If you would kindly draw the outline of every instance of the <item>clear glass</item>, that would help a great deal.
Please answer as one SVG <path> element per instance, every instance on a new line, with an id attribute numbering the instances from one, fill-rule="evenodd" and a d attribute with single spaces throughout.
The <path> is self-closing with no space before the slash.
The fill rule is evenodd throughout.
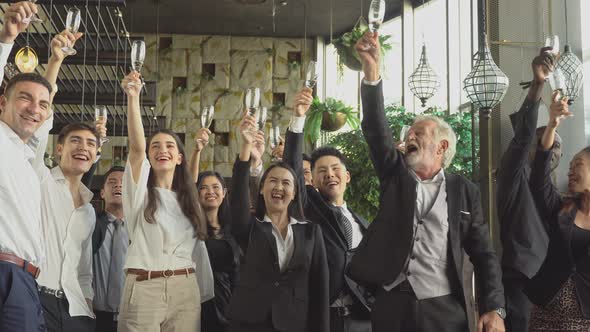
<path id="1" fill-rule="evenodd" d="M 305 79 L 305 86 L 311 89 L 315 87 L 317 80 L 318 76 L 317 69 L 317 63 L 314 61 L 310 61 L 307 67 Z"/>
<path id="2" fill-rule="evenodd" d="M 280 128 L 277 124 L 276 126 L 272 126 L 269 131 L 269 145 L 271 149 L 272 150 L 273 150 L 279 145 L 280 141 Z"/>
<path id="3" fill-rule="evenodd" d="M 559 38 L 557 35 L 553 35 L 546 38 L 545 45 L 545 47 L 550 47 L 553 49 L 549 51 L 546 51 L 554 56 L 554 61 L 556 61 L 556 57 L 558 56 L 559 52 L 560 43 L 559 42 Z M 551 67 L 553 68 L 550 68 L 550 72 L 546 79 L 547 80 L 551 80 L 555 67 Z"/>
<path id="4" fill-rule="evenodd" d="M 405 125 L 401 128 L 400 135 L 400 141 L 405 142 L 408 134 L 411 127 L 412 126 L 406 125 Z"/>
<path id="5" fill-rule="evenodd" d="M 210 105 L 208 106 L 204 106 L 201 111 L 200 118 L 200 123 L 202 128 L 209 128 L 211 125 L 213 119 L 214 113 L 214 106 Z"/>
<path id="6" fill-rule="evenodd" d="M 104 121 L 105 125 L 105 127 L 108 119 L 108 111 L 106 107 L 107 106 L 96 106 L 95 109 L 95 122 Z M 100 140 L 100 144 L 101 146 L 109 141 L 109 139 L 103 136 Z"/>
<path id="7" fill-rule="evenodd" d="M 66 29 L 73 34 L 77 33 L 80 26 L 81 20 L 81 14 L 80 10 L 76 7 L 71 7 L 68 11 L 66 21 Z M 66 47 L 62 47 L 62 51 L 67 55 L 71 56 L 77 53 L 70 43 L 69 41 Z"/>
<path id="8" fill-rule="evenodd" d="M 553 74 L 548 77 L 548 80 L 550 85 L 552 89 L 552 91 L 556 91 L 558 90 L 560 91 L 560 95 L 563 95 L 563 93 L 566 89 L 566 81 L 565 76 L 560 68 L 556 68 L 553 72 Z"/>
<path id="9" fill-rule="evenodd" d="M 131 53 L 131 64 L 134 71 L 140 72 L 144 62 L 146 53 L 145 42 L 142 40 L 136 40 L 132 42 Z"/>
<path id="10" fill-rule="evenodd" d="M 245 93 L 244 103 L 244 107 L 248 110 L 248 114 L 253 117 L 260 106 L 260 89 L 256 87 L 251 87 L 253 88 L 248 88 Z"/>
<path id="11" fill-rule="evenodd" d="M 372 0 L 370 4 L 369 9 L 368 21 L 370 32 L 374 32 L 378 31 L 383 22 L 385 14 L 385 0 Z"/>
<path id="12" fill-rule="evenodd" d="M 25 24 L 34 23 L 40 23 L 44 21 L 37 16 L 38 15 L 33 14 L 32 16 L 26 17 L 21 20 L 21 22 Z M 29 0 L 29 2 L 34 3 L 38 2 L 36 1 L 38 0 Z"/>
<path id="13" fill-rule="evenodd" d="M 261 106 L 263 107 L 259 107 L 258 111 L 256 113 L 256 119 L 258 130 L 264 130 L 267 118 L 267 107 Z"/>

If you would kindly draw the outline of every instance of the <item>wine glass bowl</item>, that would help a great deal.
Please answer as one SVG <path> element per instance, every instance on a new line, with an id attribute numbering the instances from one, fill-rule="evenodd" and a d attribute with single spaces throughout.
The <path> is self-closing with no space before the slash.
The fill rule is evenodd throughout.
<path id="1" fill-rule="evenodd" d="M 206 106 L 204 106 L 201 111 L 200 118 L 201 129 L 202 128 L 207 128 L 207 129 L 211 126 L 214 114 L 214 106 L 210 105 Z"/>
<path id="2" fill-rule="evenodd" d="M 270 127 L 269 134 L 269 145 L 272 151 L 273 150 L 280 144 L 280 127 L 277 125 Z"/>
<path id="3" fill-rule="evenodd" d="M 314 61 L 310 61 L 307 67 L 305 79 L 305 86 L 308 88 L 313 89 L 316 84 L 318 76 L 317 69 L 317 63 Z"/>
<path id="4" fill-rule="evenodd" d="M 245 93 L 244 101 L 244 105 L 247 110 L 248 110 L 248 114 L 251 116 L 255 116 L 256 111 L 257 111 L 260 106 L 260 89 L 256 87 L 251 87 L 253 88 L 248 88 Z"/>
<path id="5" fill-rule="evenodd" d="M 76 7 L 71 7 L 68 11 L 66 19 L 66 28 L 70 33 L 75 34 L 77 33 L 80 26 L 81 20 L 81 14 L 80 10 Z M 69 40 L 67 46 L 62 47 L 62 51 L 67 55 L 71 56 L 76 54 L 77 52 L 72 46 L 71 42 Z"/>
<path id="6" fill-rule="evenodd" d="M 145 60 L 145 56 L 146 52 L 145 43 L 143 40 L 134 40 L 132 44 L 131 51 L 131 66 L 134 71 L 141 72 L 141 70 Z M 129 88 L 130 87 L 135 85 L 132 81 L 127 84 Z M 141 85 L 144 85 L 143 80 Z"/>
<path id="7" fill-rule="evenodd" d="M 369 12 L 368 19 L 369 29 L 372 33 L 378 31 L 383 22 L 385 14 L 385 0 L 372 0 L 369 7 Z"/>
<path id="8" fill-rule="evenodd" d="M 95 106 L 95 122 L 104 121 L 106 127 L 106 123 L 108 119 L 108 111 L 106 107 L 107 106 Z M 110 140 L 109 139 L 105 137 L 101 137 L 100 140 L 100 144 L 101 146 L 108 142 Z"/>
<path id="9" fill-rule="evenodd" d="M 265 126 L 267 118 L 267 107 L 261 106 L 263 107 L 259 107 L 258 111 L 255 114 L 258 130 L 263 130 Z"/>

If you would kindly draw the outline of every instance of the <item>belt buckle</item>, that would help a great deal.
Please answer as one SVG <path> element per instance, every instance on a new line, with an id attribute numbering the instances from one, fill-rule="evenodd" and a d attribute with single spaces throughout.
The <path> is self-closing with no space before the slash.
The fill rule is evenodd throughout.
<path id="1" fill-rule="evenodd" d="M 174 276 L 174 271 L 169 269 L 164 271 L 163 272 L 163 276 L 164 278 L 168 278 Z"/>

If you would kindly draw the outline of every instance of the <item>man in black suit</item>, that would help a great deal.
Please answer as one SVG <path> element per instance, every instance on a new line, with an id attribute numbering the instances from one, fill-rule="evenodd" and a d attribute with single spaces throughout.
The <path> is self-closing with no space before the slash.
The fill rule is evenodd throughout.
<path id="1" fill-rule="evenodd" d="M 117 318 L 124 282 L 123 265 L 129 243 L 129 237 L 124 222 L 122 203 L 122 182 L 124 171 L 124 167 L 112 167 L 104 176 L 104 183 L 100 194 L 105 203 L 103 211 L 97 214 L 95 229 L 92 236 L 93 256 L 93 277 L 94 297 L 93 304 L 96 317 L 96 331 L 117 332 Z"/>
<path id="2" fill-rule="evenodd" d="M 338 150 L 331 147 L 324 147 L 314 150 L 311 156 L 312 181 L 314 186 L 308 184 L 303 192 L 304 213 L 306 218 L 315 223 L 319 224 L 322 230 L 328 260 L 330 296 L 330 324 L 332 332 L 371 332 L 371 325 L 369 319 L 369 307 L 366 291 L 345 275 L 345 271 L 351 258 L 363 235 L 368 226 L 368 222 L 348 208 L 344 199 L 344 195 L 347 185 L 350 181 L 350 174 L 346 168 L 344 157 Z M 300 168 L 302 164 L 303 130 L 304 116 L 312 100 L 311 89 L 304 88 L 295 99 L 295 111 L 291 123 L 290 128 L 287 132 L 283 160 L 295 168 Z M 305 181 L 300 179 L 301 184 Z"/>
<path id="3" fill-rule="evenodd" d="M 433 116 L 418 117 L 412 126 L 405 141 L 406 152 L 404 156 L 396 150 L 385 116 L 382 86 L 379 70 L 380 48 L 377 33 L 367 32 L 356 45 L 365 75 L 361 90 L 364 114 L 362 128 L 369 147 L 371 158 L 380 182 L 381 192 L 379 212 L 352 259 L 349 272 L 353 279 L 365 285 L 375 287 L 376 297 L 371 316 L 374 332 L 405 331 L 438 331 L 459 332 L 468 330 L 462 278 L 463 253 L 467 252 L 474 266 L 478 284 L 480 318 L 478 324 L 478 331 L 504 331 L 504 298 L 500 267 L 489 237 L 488 227 L 483 218 L 478 187 L 463 177 L 445 172 L 444 168 L 452 162 L 457 138 L 449 125 L 441 119 Z"/>
<path id="4" fill-rule="evenodd" d="M 498 215 L 501 227 L 500 232 L 503 250 L 502 255 L 503 284 L 505 291 L 507 316 L 505 324 L 508 331 L 521 332 L 528 331 L 528 322 L 532 305 L 523 291 L 525 285 L 538 271 L 545 259 L 549 242 L 547 233 L 537 211 L 529 186 L 530 162 L 532 162 L 539 138 L 543 134 L 544 126 L 535 130 L 537 124 L 538 112 L 545 80 L 555 59 L 547 52 L 551 48 L 544 48 L 532 63 L 533 78 L 528 94 L 519 111 L 510 115 L 511 122 L 514 130 L 514 136 L 502 157 L 497 177 L 497 191 L 496 198 Z M 553 147 L 552 170 L 557 167 L 561 154 L 561 145 L 559 140 Z M 535 131 L 538 137 L 535 140 Z"/>

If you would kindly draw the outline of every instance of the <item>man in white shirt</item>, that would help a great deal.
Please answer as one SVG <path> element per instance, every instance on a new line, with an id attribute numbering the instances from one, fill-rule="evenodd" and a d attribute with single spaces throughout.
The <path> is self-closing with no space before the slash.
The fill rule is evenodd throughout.
<path id="1" fill-rule="evenodd" d="M 44 261 L 44 252 L 41 234 L 41 224 L 40 207 L 41 197 L 39 180 L 34 171 L 36 139 L 33 134 L 45 121 L 49 115 L 51 85 L 42 77 L 36 74 L 19 74 L 9 81 L 4 92 L 0 99 L 0 153 L 3 157 L 0 163 L 0 246 L 0 331 L 35 331 L 44 329 L 44 321 L 34 278 L 39 274 L 38 266 Z M 0 79 L 3 78 L 3 70 L 15 39 L 27 26 L 22 20 L 37 13 L 37 8 L 33 3 L 26 1 L 10 5 L 4 14 L 4 24 L 0 33 Z"/>
<path id="2" fill-rule="evenodd" d="M 92 235 L 95 225 L 94 210 L 90 202 L 94 194 L 81 182 L 83 174 L 88 172 L 96 158 L 100 137 L 97 129 L 83 123 L 74 123 L 66 126 L 59 133 L 57 146 L 58 166 L 50 170 L 43 165 L 37 165 L 36 170 L 41 181 L 41 192 L 42 198 L 41 207 L 43 238 L 46 251 L 46 260 L 42 266 L 38 281 L 39 285 L 38 289 L 48 331 L 94 331 L 94 314 L 92 308 L 93 289 L 92 284 Z M 74 42 L 80 37 L 64 31 L 52 40 L 52 55 L 49 60 L 47 76 L 50 82 L 55 82 L 57 73 L 65 56 L 60 49 L 68 43 Z M 37 133 L 41 140 L 38 149 L 44 152 L 48 133 L 52 124 L 50 120 Z"/>

